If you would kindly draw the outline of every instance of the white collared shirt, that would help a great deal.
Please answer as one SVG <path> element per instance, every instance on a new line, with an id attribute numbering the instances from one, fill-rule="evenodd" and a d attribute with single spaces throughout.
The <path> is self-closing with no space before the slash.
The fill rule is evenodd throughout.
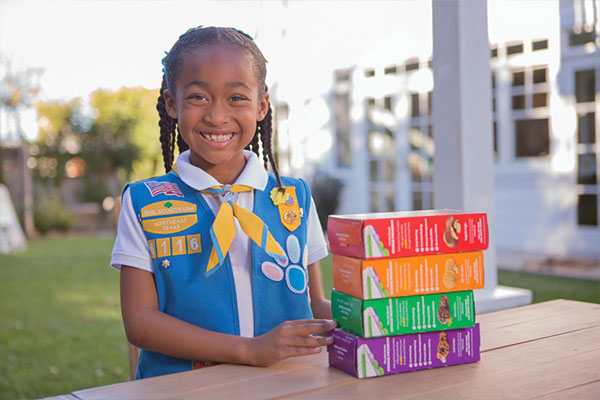
<path id="1" fill-rule="evenodd" d="M 145 235 L 133 209 L 130 193 L 127 189 L 123 195 L 117 235 L 112 254 L 111 266 L 119 270 L 122 265 L 134 267 L 153 272 L 152 259 Z M 236 232 L 229 251 L 236 291 L 241 336 L 252 337 L 254 332 L 251 275 L 251 240 L 241 229 L 235 218 Z M 311 204 L 307 222 L 307 239 L 308 265 L 320 260 L 328 255 L 327 246 L 317 214 L 314 202 L 311 197 Z M 201 190 L 220 184 L 216 179 L 198 167 L 193 166 L 190 162 L 189 150 L 179 156 L 176 163 L 179 176 L 190 187 L 197 190 Z M 264 191 L 268 181 L 268 175 L 255 153 L 244 150 L 246 164 L 242 172 L 234 184 L 244 185 Z M 249 210 L 253 210 L 254 202 L 254 191 L 239 193 L 236 203 Z M 218 211 L 221 204 L 220 200 L 215 196 L 208 194 L 201 194 L 215 215 Z"/>

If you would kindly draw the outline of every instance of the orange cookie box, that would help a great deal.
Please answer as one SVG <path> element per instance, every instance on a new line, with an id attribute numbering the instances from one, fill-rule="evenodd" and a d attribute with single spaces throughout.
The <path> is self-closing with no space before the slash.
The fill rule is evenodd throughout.
<path id="1" fill-rule="evenodd" d="M 334 254 L 332 264 L 333 282 L 335 290 L 363 299 L 372 299 L 460 291 L 484 288 L 484 278 L 483 253 L 479 251 L 426 256 L 363 260 Z"/>
<path id="2" fill-rule="evenodd" d="M 330 215 L 328 221 L 328 236 L 331 253 L 363 259 L 388 258 L 479 251 L 488 249 L 488 236 L 487 215 L 483 213 L 470 213 L 448 210 L 426 210 L 418 211 L 341 215 Z"/>

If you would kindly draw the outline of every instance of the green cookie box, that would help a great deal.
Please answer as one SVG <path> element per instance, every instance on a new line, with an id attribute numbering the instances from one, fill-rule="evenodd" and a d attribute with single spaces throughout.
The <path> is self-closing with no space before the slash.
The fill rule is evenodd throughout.
<path id="1" fill-rule="evenodd" d="M 339 326 L 355 334 L 365 338 L 396 335 L 471 327 L 475 325 L 475 316 L 473 290 L 464 291 L 368 300 L 364 300 L 333 290 L 331 299 L 333 316 Z"/>

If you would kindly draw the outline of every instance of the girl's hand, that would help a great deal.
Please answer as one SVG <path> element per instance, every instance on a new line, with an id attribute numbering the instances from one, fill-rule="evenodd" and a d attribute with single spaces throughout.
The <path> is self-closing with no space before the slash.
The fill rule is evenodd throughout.
<path id="1" fill-rule="evenodd" d="M 254 338 L 250 354 L 251 359 L 250 364 L 258 366 L 268 366 L 285 359 L 291 357 L 315 354 L 322 351 L 321 347 L 333 343 L 333 337 L 315 336 L 313 335 L 323 335 L 332 330 L 337 326 L 336 322 L 331 320 L 319 320 L 307 319 L 302 320 L 285 321 L 270 331 L 258 337 Z"/>

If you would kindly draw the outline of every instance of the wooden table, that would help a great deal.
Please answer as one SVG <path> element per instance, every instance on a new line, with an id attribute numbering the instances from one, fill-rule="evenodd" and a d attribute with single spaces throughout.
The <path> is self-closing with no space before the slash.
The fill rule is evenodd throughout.
<path id="1" fill-rule="evenodd" d="M 321 399 L 337 398 L 352 399 L 482 399 L 531 399 L 600 398 L 600 305 L 566 300 L 557 300 L 548 302 L 481 315 L 477 317 L 481 325 L 481 362 L 361 380 L 328 366 L 326 350 L 317 355 L 286 360 L 268 368 L 227 365 L 72 392 L 72 396 L 81 399 L 135 399 L 206 398 L 215 399 L 286 398 Z"/>

